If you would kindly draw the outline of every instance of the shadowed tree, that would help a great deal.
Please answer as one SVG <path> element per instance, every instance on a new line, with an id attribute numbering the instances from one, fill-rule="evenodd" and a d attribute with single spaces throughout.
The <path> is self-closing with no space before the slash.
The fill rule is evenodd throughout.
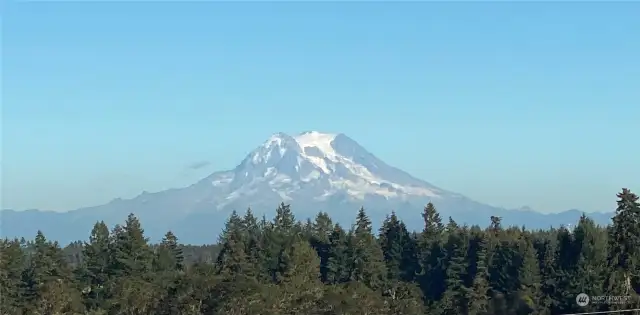
<path id="1" fill-rule="evenodd" d="M 638 196 L 625 188 L 617 195 L 618 199 L 617 204 L 616 213 L 613 219 L 613 224 L 609 229 L 609 252 L 607 260 L 610 272 L 607 281 L 606 288 L 609 294 L 620 296 L 627 296 L 636 292 L 633 285 L 640 276 L 640 205 L 638 202 Z M 623 309 L 630 305 L 612 305 L 610 309 Z M 639 305 L 640 301 L 636 301 L 633 305 Z"/>
<path id="2" fill-rule="evenodd" d="M 5 239 L 0 241 L 0 314 L 21 314 L 23 306 L 23 300 L 20 293 L 22 272 L 25 264 L 24 255 L 20 241 L 16 239 L 12 240 Z"/>
<path id="3" fill-rule="evenodd" d="M 358 213 L 355 228 L 350 232 L 351 236 L 349 240 L 349 249 L 351 265 L 350 280 L 363 283 L 373 290 L 378 290 L 382 288 L 384 284 L 386 272 L 386 268 L 382 251 L 372 232 L 371 222 L 362 207 Z"/>
<path id="4" fill-rule="evenodd" d="M 84 286 L 83 291 L 85 298 L 85 305 L 89 310 L 102 309 L 108 308 L 106 302 L 109 297 L 108 285 L 111 278 L 110 269 L 111 258 L 110 237 L 109 230 L 106 224 L 102 221 L 95 223 L 90 235 L 89 242 L 84 244 L 83 251 L 84 259 L 81 270 L 82 280 L 81 282 Z"/>

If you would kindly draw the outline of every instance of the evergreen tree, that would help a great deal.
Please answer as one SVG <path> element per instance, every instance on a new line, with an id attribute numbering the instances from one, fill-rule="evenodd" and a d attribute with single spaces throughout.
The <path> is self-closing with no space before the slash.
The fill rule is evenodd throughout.
<path id="1" fill-rule="evenodd" d="M 556 309 L 557 303 L 554 298 L 554 295 L 557 289 L 555 250 L 551 241 L 546 238 L 541 238 L 534 241 L 534 246 L 536 249 L 541 280 L 540 281 L 540 289 L 541 297 L 538 301 L 538 313 L 541 315 L 548 315 L 552 314 L 552 310 Z"/>
<path id="2" fill-rule="evenodd" d="M 311 314 L 316 308 L 318 301 L 323 295 L 323 288 L 320 279 L 320 260 L 316 252 L 309 244 L 306 240 L 296 239 L 291 246 L 281 253 L 286 266 L 282 279 L 282 284 L 279 288 L 278 296 L 272 309 L 273 314 L 289 314 L 293 315 L 302 314 Z"/>
<path id="3" fill-rule="evenodd" d="M 179 244 L 176 236 L 170 231 L 166 233 L 157 249 L 156 258 L 154 262 L 155 270 L 162 271 L 181 271 L 184 267 L 184 256 L 183 251 Z"/>
<path id="4" fill-rule="evenodd" d="M 443 244 L 445 227 L 443 225 L 439 214 L 432 203 L 428 203 L 423 212 L 424 228 L 418 238 L 417 245 L 418 256 L 420 271 L 417 276 L 418 284 L 422 290 L 425 303 L 429 311 L 434 313 L 440 310 L 436 302 L 442 298 L 446 288 L 446 275 L 444 261 L 445 253 Z"/>
<path id="5" fill-rule="evenodd" d="M 333 222 L 327 213 L 321 212 L 316 216 L 315 221 L 311 225 L 312 233 L 311 231 L 310 241 L 312 246 L 316 251 L 320 259 L 320 268 L 321 280 L 326 283 L 328 280 L 328 263 L 330 254 L 331 242 L 330 238 L 333 232 Z"/>
<path id="6" fill-rule="evenodd" d="M 281 203 L 276 210 L 276 214 L 272 223 L 265 227 L 263 235 L 263 244 L 264 252 L 263 256 L 264 260 L 261 269 L 265 270 L 271 282 L 277 283 L 281 281 L 284 271 L 286 267 L 281 259 L 281 253 L 292 244 L 293 238 L 297 233 L 301 232 L 296 226 L 295 218 L 288 204 Z"/>
<path id="7" fill-rule="evenodd" d="M 566 289 L 573 297 L 584 292 L 585 288 L 589 288 L 587 294 L 594 296 L 606 296 L 603 284 L 606 282 L 607 235 L 605 230 L 598 228 L 592 220 L 583 214 L 578 224 L 572 233 L 574 237 L 574 246 L 578 256 L 574 267 L 570 287 Z M 591 304 L 576 310 L 581 312 L 594 311 L 600 311 L 603 305 L 595 305 Z"/>
<path id="8" fill-rule="evenodd" d="M 295 217 L 292 212 L 289 205 L 282 203 L 276 210 L 276 215 L 274 219 L 274 228 L 279 231 L 283 233 L 287 233 L 291 232 L 296 222 Z"/>
<path id="9" fill-rule="evenodd" d="M 352 265 L 351 264 L 350 280 L 361 282 L 373 290 L 377 290 L 383 287 L 386 271 L 383 254 L 381 249 L 372 232 L 371 222 L 362 207 L 358 213 L 355 226 L 351 233 L 352 235 L 349 242 Z"/>
<path id="10" fill-rule="evenodd" d="M 24 313 L 29 314 L 56 314 L 80 312 L 83 308 L 80 302 L 81 300 L 77 290 L 74 290 L 73 277 L 71 270 L 64 260 L 63 252 L 57 243 L 48 242 L 42 232 L 38 230 L 33 247 L 33 251 L 29 259 L 27 266 L 22 275 L 22 284 L 25 309 Z"/>
<path id="11" fill-rule="evenodd" d="M 20 241 L 16 239 L 12 240 L 5 239 L 0 241 L 0 314 L 5 315 L 21 314 L 24 305 L 20 294 L 21 284 L 21 277 L 24 265 L 24 253 L 22 249 Z"/>
<path id="12" fill-rule="evenodd" d="M 422 300 L 422 293 L 417 285 L 411 283 L 395 280 L 390 280 L 386 283 L 383 295 L 385 297 L 389 309 L 387 314 L 404 314 L 408 315 L 415 314 L 424 314 L 425 311 L 424 304 Z"/>
<path id="13" fill-rule="evenodd" d="M 518 282 L 517 303 L 516 309 L 519 314 L 530 314 L 534 312 L 536 308 L 536 303 L 539 299 L 541 282 L 539 266 L 538 267 L 537 253 L 535 249 L 528 233 L 523 232 L 516 242 L 518 251 L 517 255 L 518 259 L 517 282 Z"/>
<path id="14" fill-rule="evenodd" d="M 613 224 L 609 229 L 609 248 L 607 260 L 608 266 L 610 270 L 606 285 L 607 292 L 611 295 L 618 296 L 630 296 L 640 290 L 635 284 L 639 283 L 640 275 L 640 205 L 638 201 L 638 196 L 625 188 L 617 196 L 618 198 L 616 212 L 613 218 Z M 610 309 L 623 309 L 631 305 L 612 305 Z M 633 306 L 640 305 L 640 301 L 634 301 Z"/>
<path id="15" fill-rule="evenodd" d="M 216 264 L 217 273 L 225 277 L 232 278 L 237 275 L 249 275 L 253 274 L 253 267 L 250 263 L 245 248 L 243 231 L 238 227 L 229 225 L 225 232 L 226 234 L 222 248 L 218 256 Z"/>
<path id="16" fill-rule="evenodd" d="M 492 298 L 501 303 L 505 302 L 505 307 L 511 307 L 519 290 L 518 272 L 520 268 L 520 263 L 518 253 L 517 244 L 514 244 L 514 240 L 508 238 L 505 234 L 493 247 L 493 252 L 489 266 L 490 294 Z"/>
<path id="17" fill-rule="evenodd" d="M 467 271 L 468 277 L 466 278 L 472 282 L 466 285 L 471 288 L 468 292 L 468 303 L 467 307 L 469 315 L 487 315 L 489 305 L 488 296 L 489 287 L 488 278 L 487 258 L 486 254 L 488 249 L 487 241 L 483 231 L 478 228 L 473 228 L 468 252 L 469 265 Z"/>
<path id="18" fill-rule="evenodd" d="M 242 218 L 241 218 L 234 209 L 231 214 L 226 223 L 224 228 L 219 237 L 218 243 L 223 244 L 226 240 L 230 233 L 235 233 L 238 231 L 245 231 L 245 223 Z"/>
<path id="19" fill-rule="evenodd" d="M 123 227 L 117 226 L 113 231 L 111 245 L 112 245 L 111 252 L 114 268 L 117 272 L 119 276 L 129 276 L 142 277 L 147 276 L 151 270 L 153 258 L 153 253 L 148 243 L 148 239 L 144 235 L 144 231 L 139 221 L 136 216 L 130 213 Z"/>
<path id="20" fill-rule="evenodd" d="M 349 281 L 350 271 L 350 261 L 347 235 L 343 228 L 339 224 L 335 224 L 332 232 L 329 238 L 329 246 L 327 262 L 327 270 L 326 281 L 331 284 L 341 284 Z"/>
<path id="21" fill-rule="evenodd" d="M 138 219 L 134 214 L 130 214 L 125 222 L 124 226 L 116 226 L 111 234 L 112 267 L 116 277 L 111 287 L 114 297 L 110 307 L 111 312 L 130 314 L 144 314 L 150 311 L 156 301 L 160 299 L 160 294 L 153 283 L 152 270 L 154 256 L 151 248 L 148 243 L 148 239 L 144 235 L 144 231 Z"/>
<path id="22" fill-rule="evenodd" d="M 95 224 L 91 232 L 89 242 L 84 244 L 82 253 L 84 258 L 81 272 L 83 280 L 82 282 L 84 286 L 83 290 L 86 306 L 89 310 L 102 309 L 106 308 L 106 300 L 109 298 L 107 289 L 110 278 L 110 265 L 112 253 L 110 249 L 110 237 L 108 228 L 104 222 L 100 221 Z"/>
<path id="23" fill-rule="evenodd" d="M 179 295 L 180 279 L 180 274 L 184 269 L 184 256 L 183 251 L 179 244 L 176 236 L 170 231 L 164 235 L 161 243 L 156 247 L 156 253 L 153 264 L 155 276 L 153 283 L 159 295 L 154 312 L 159 315 L 180 313 L 180 299 Z"/>
<path id="24" fill-rule="evenodd" d="M 380 229 L 379 238 L 383 253 L 387 269 L 387 278 L 390 280 L 396 280 L 411 281 L 416 271 L 416 258 L 414 252 L 415 250 L 413 241 L 404 223 L 397 218 L 394 211 L 391 216 L 387 218 Z"/>
<path id="25" fill-rule="evenodd" d="M 447 229 L 448 230 L 447 241 L 445 245 L 445 266 L 444 264 L 446 279 L 446 289 L 443 295 L 441 304 L 440 305 L 445 314 L 449 315 L 464 314 L 468 313 L 470 290 L 465 284 L 465 279 L 467 278 L 468 260 L 468 241 L 467 237 L 468 233 L 467 229 L 459 229 L 454 221 L 451 219 Z"/>
<path id="26" fill-rule="evenodd" d="M 265 281 L 268 279 L 265 277 L 262 263 L 265 261 L 264 248 L 265 247 L 262 226 L 264 226 L 266 219 L 263 219 L 263 222 L 258 222 L 257 218 L 253 214 L 252 210 L 248 208 L 242 221 L 242 226 L 244 230 L 244 237 L 245 251 L 247 258 L 252 270 L 255 272 L 254 276 L 261 281 Z"/>

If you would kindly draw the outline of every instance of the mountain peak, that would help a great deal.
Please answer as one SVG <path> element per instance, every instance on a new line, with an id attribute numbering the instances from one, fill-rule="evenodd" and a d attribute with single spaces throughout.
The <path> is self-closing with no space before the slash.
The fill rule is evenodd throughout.
<path id="1" fill-rule="evenodd" d="M 299 147 L 295 139 L 281 131 L 270 136 L 264 143 L 249 154 L 245 159 L 242 164 L 243 165 L 251 164 L 255 165 L 260 164 L 272 164 L 284 157 L 287 151 L 298 151 Z"/>
<path id="2" fill-rule="evenodd" d="M 317 131 L 306 131 L 294 137 L 282 132 L 275 133 L 268 138 L 264 143 L 250 154 L 250 159 L 253 164 L 272 164 L 282 159 L 287 155 L 291 156 L 293 154 L 297 155 L 298 164 L 300 163 L 300 159 L 309 160 L 326 173 L 331 172 L 324 166 L 325 158 L 335 162 L 336 156 L 340 155 L 334 150 L 333 142 L 339 134 L 325 133 Z"/>
<path id="3" fill-rule="evenodd" d="M 313 130 L 308 130 L 310 131 L 305 131 L 297 135 L 299 136 L 312 134 L 319 135 L 331 135 L 335 136 L 337 134 L 324 132 Z"/>
<path id="4" fill-rule="evenodd" d="M 315 131 L 306 131 L 293 137 L 281 132 L 271 135 L 264 143 L 248 154 L 241 164 L 237 166 L 229 177 L 215 179 L 216 187 L 222 188 L 219 183 L 228 182 L 227 190 L 229 195 L 220 207 L 244 195 L 260 195 L 264 196 L 276 194 L 281 200 L 289 200 L 307 198 L 318 201 L 330 198 L 366 200 L 387 200 L 394 198 L 403 200 L 410 197 L 425 198 L 439 197 L 442 191 L 399 170 L 389 166 L 368 152 L 355 141 L 340 133 L 330 133 Z"/>
<path id="5" fill-rule="evenodd" d="M 333 141 L 335 140 L 336 136 L 335 134 L 323 133 L 312 131 L 310 132 L 306 132 L 299 135 L 294 138 L 300 147 L 303 154 L 314 156 L 318 158 L 323 158 L 325 157 L 330 159 L 336 156 L 337 154 L 332 146 Z"/>

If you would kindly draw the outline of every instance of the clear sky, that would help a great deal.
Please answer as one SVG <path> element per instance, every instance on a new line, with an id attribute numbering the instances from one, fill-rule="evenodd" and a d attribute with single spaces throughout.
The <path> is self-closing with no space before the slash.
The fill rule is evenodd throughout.
<path id="1" fill-rule="evenodd" d="M 293 134 L 308 130 L 345 133 L 386 162 L 441 187 L 492 205 L 511 207 L 530 206 L 539 211 L 557 211 L 576 208 L 588 211 L 611 210 L 615 205 L 615 193 L 624 187 L 640 191 L 640 2 L 525 3 L 392 3 L 313 3 L 23 2 L 9 2 L 2 7 L 2 132 L 2 202 L 3 208 L 65 210 L 104 203 L 116 197 L 132 197 L 142 192 L 188 185 L 214 171 L 231 169 L 273 133 L 280 131 Z"/>

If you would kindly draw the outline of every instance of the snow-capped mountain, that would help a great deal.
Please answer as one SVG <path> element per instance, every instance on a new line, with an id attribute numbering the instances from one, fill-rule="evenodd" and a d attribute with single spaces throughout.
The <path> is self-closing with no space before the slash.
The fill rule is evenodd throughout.
<path id="1" fill-rule="evenodd" d="M 312 217 L 319 211 L 325 211 L 342 224 L 350 224 L 359 208 L 364 206 L 374 223 L 380 223 L 390 211 L 395 211 L 412 229 L 420 229 L 422 224 L 421 211 L 426 203 L 433 202 L 443 217 L 451 216 L 460 223 L 487 225 L 491 215 L 501 216 L 505 225 L 524 225 L 535 228 L 546 228 L 577 221 L 582 213 L 574 210 L 558 214 L 544 215 L 525 208 L 515 211 L 489 206 L 434 186 L 382 161 L 345 135 L 312 131 L 293 136 L 282 133 L 274 134 L 252 151 L 233 169 L 212 174 L 190 186 L 153 193 L 144 193 L 132 199 L 116 199 L 108 204 L 61 213 L 34 210 L 18 211 L 6 210 L 2 212 L 3 235 L 32 237 L 39 228 L 50 237 L 64 242 L 86 238 L 93 223 L 99 219 L 111 224 L 122 222 L 129 213 L 135 213 L 141 220 L 152 239 L 159 239 L 164 232 L 171 229 L 186 242 L 199 243 L 213 242 L 229 214 L 234 210 L 242 212 L 249 207 L 257 214 L 270 216 L 280 202 L 290 203 L 298 219 Z M 611 214 L 591 214 L 597 222 L 606 224 Z"/>
<path id="2" fill-rule="evenodd" d="M 256 196 L 261 198 L 266 194 L 274 194 L 283 201 L 288 202 L 302 198 L 317 201 L 323 201 L 338 197 L 355 201 L 374 198 L 387 200 L 392 199 L 405 200 L 415 197 L 440 198 L 446 192 L 399 170 L 389 166 L 361 147 L 353 140 L 342 134 L 333 134 L 310 131 L 298 135 L 294 137 L 281 133 L 274 134 L 263 144 L 247 155 L 243 161 L 232 171 L 214 174 L 207 179 L 215 187 L 225 192 L 221 199 L 216 202 L 217 209 L 222 209 L 238 200 L 250 200 Z"/>

